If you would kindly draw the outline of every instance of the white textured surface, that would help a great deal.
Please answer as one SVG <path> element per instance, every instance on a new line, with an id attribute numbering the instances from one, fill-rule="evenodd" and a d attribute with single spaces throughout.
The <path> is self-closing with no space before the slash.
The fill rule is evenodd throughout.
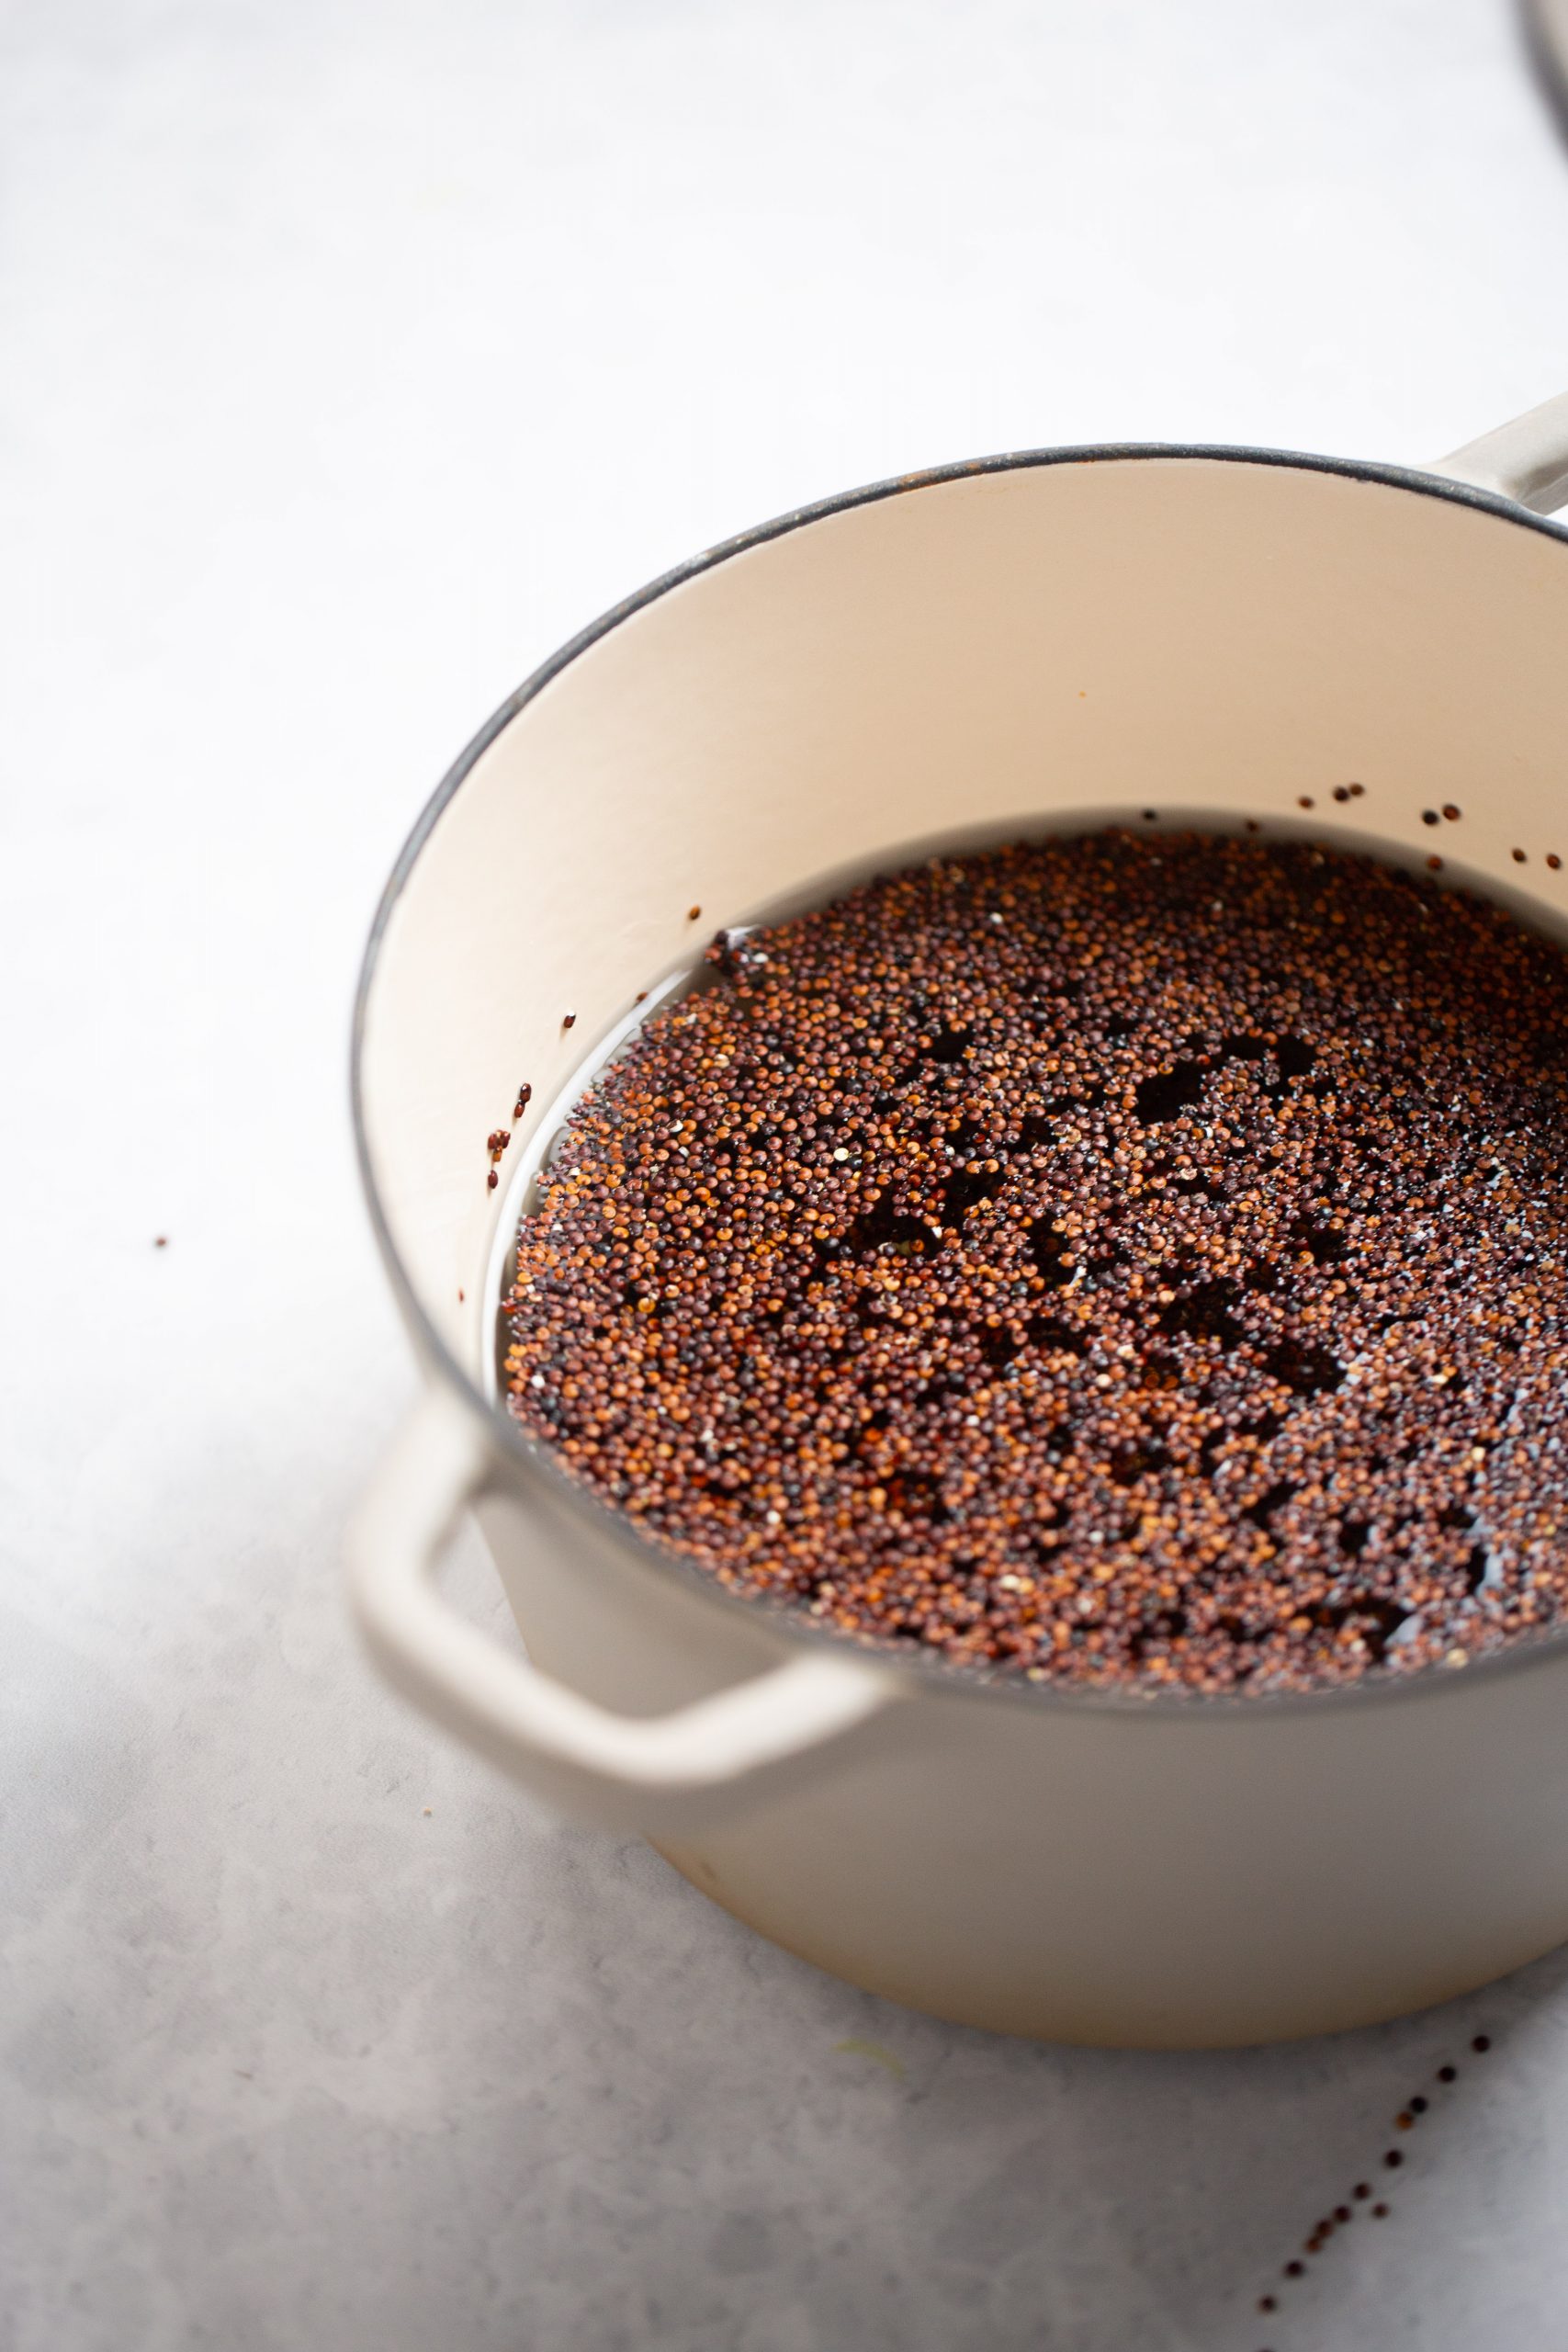
<path id="1" fill-rule="evenodd" d="M 1558 2352 L 1567 2296 L 1568 1957 L 1450 2011 L 1327 2046 L 1174 2061 L 1011 2047 L 884 2009 L 768 1949 L 705 1905 L 647 1851 L 566 1830 L 440 1744 L 371 1682 L 342 1617 L 337 1531 L 411 1385 L 355 1193 L 344 1103 L 346 1014 L 359 941 L 389 857 L 446 761 L 517 677 L 599 606 L 694 547 L 805 497 L 919 463 L 1031 442 L 1159 435 L 1432 455 L 1568 382 L 1560 301 L 1568 170 L 1500 0 L 1242 0 L 717 3 L 13 0 L 4 15 L 0 643 L 5 646 L 6 1346 L 0 1367 L 0 2346 L 45 2352 L 191 2345 L 237 2352 L 593 2352 L 653 2344 L 717 2352 L 1420 2348 Z M 1393 2109 L 1483 2028 L 1497 2041 L 1412 2138 L 1387 2222 L 1359 2223 L 1289 2289 L 1278 2267 L 1387 2143 Z M 481 1563 L 466 1557 L 465 1589 L 493 1617 Z"/>

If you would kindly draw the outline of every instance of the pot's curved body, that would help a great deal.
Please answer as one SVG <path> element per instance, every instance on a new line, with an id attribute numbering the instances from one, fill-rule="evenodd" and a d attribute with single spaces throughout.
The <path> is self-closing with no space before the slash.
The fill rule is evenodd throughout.
<path id="1" fill-rule="evenodd" d="M 503 1193 L 487 1193 L 485 1143 L 527 1080 L 535 1116 L 649 982 L 688 951 L 694 904 L 705 933 L 918 843 L 1117 821 L 1241 823 L 1429 857 L 1568 935 L 1568 537 L 1517 509 L 1427 478 L 1250 453 L 1111 451 L 1008 459 L 857 495 L 723 549 L 610 617 L 513 699 L 446 782 L 394 876 L 366 966 L 356 1069 L 366 1174 L 390 1268 L 430 1380 L 426 1406 L 355 1532 L 355 1592 L 371 1641 L 394 1678 L 462 1735 L 577 1810 L 645 1829 L 697 1886 L 780 1942 L 863 1986 L 962 2021 L 1043 2037 L 1169 2046 L 1266 2040 L 1379 2018 L 1476 1984 L 1568 1937 L 1568 1641 L 1347 1692 L 1219 1702 L 998 1690 L 940 1669 L 896 1665 L 729 1596 L 650 1548 L 566 1482 L 484 1398 L 495 1301 L 484 1280 Z M 427 1559 L 457 1501 L 472 1498 L 527 1643 L 528 1667 L 491 1649 L 434 1599 Z M 1556 489 L 1568 443 L 1562 418 L 1529 448 L 1537 492 Z"/>

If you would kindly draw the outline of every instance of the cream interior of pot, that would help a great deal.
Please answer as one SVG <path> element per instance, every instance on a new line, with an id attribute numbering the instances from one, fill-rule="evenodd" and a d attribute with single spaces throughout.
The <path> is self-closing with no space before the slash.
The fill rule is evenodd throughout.
<path id="1" fill-rule="evenodd" d="M 504 1128 L 514 1154 L 580 1060 L 700 938 L 910 843 L 1121 820 L 1242 822 L 1427 860 L 1562 934 L 1567 910 L 1568 789 L 1568 543 L 1454 499 L 1303 467 L 1213 458 L 1145 458 L 1031 464 L 905 489 L 791 529 L 716 564 L 630 614 L 554 675 L 483 752 L 437 819 L 398 896 L 378 947 L 366 1008 L 360 1086 L 372 1178 L 395 1249 L 429 1321 L 478 1380 L 494 1305 L 481 1295 L 506 1179 L 491 1193 L 487 1136 Z"/>

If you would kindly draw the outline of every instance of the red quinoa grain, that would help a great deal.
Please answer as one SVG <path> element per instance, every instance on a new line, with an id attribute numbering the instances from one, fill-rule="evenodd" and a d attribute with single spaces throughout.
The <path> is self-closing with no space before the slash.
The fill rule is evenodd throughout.
<path id="1" fill-rule="evenodd" d="M 1480 1655 L 1568 1614 L 1568 1472 L 1560 1402 L 1568 1347 L 1568 963 L 1499 910 L 1399 869 L 1308 844 L 1112 831 L 930 862 L 874 881 L 809 916 L 714 942 L 713 987 L 660 1009 L 581 1100 L 521 1232 L 506 1363 L 512 1410 L 593 1492 L 732 1589 L 804 1610 L 848 1634 L 1037 1680 L 1227 1691 L 1311 1687 Z"/>

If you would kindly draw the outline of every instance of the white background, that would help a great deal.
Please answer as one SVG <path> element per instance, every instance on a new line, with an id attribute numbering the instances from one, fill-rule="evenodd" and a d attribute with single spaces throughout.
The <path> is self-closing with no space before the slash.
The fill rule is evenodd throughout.
<path id="1" fill-rule="evenodd" d="M 642 1849 L 567 1830 L 429 1735 L 371 1680 L 343 1617 L 340 1524 L 412 1385 L 353 1182 L 344 1079 L 354 967 L 384 871 L 436 776 L 492 706 L 565 635 L 646 576 L 752 520 L 863 479 L 1010 446 L 1138 436 L 1268 442 L 1420 461 L 1568 384 L 1568 162 L 1503 0 L 10 0 L 0 14 L 0 421 L 4 1351 L 0 1359 L 0 2344 L 26 2352 L 200 2346 L 233 2352 L 606 2352 L 649 2344 L 719 2352 L 982 2352 L 983 2346 L 1556 2352 L 1568 2336 L 1568 1959 L 1439 2015 L 1325 2046 L 1168 2061 L 1025 2048 L 941 2028 L 869 2001 L 771 1951 L 705 1905 Z M 1386 2144 L 1392 2111 L 1450 2055 L 1461 2080 L 1411 2141 L 1388 2221 L 1355 2226 L 1288 2290 L 1278 2268 Z"/>

